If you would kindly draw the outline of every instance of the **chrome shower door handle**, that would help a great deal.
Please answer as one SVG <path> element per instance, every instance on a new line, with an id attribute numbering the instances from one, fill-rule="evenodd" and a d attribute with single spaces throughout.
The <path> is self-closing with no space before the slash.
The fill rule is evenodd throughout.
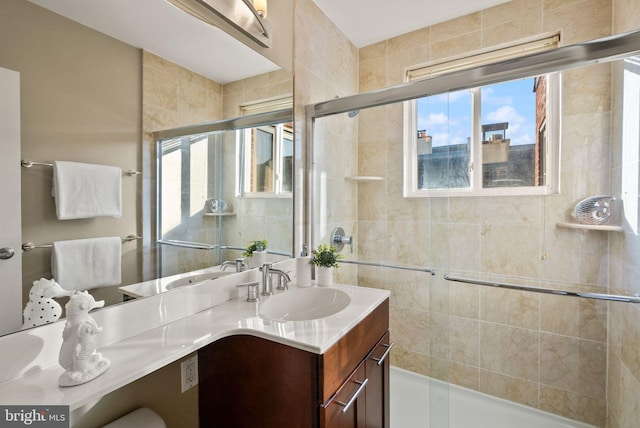
<path id="1" fill-rule="evenodd" d="M 5 260 L 10 259 L 15 255 L 15 251 L 11 248 L 7 247 L 2 247 L 4 248 L 0 248 L 0 259 Z"/>

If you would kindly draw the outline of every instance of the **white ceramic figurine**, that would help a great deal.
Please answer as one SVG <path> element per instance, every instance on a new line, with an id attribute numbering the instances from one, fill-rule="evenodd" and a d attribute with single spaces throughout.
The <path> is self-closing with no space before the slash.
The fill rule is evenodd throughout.
<path id="1" fill-rule="evenodd" d="M 59 378 L 59 386 L 73 386 L 85 383 L 99 376 L 109 368 L 111 362 L 96 351 L 96 335 L 102 332 L 102 327 L 98 327 L 96 322 L 88 313 L 93 309 L 104 306 L 104 301 L 97 301 L 86 291 L 81 292 L 75 292 L 65 306 L 67 319 L 63 333 L 63 342 L 59 356 L 59 363 L 66 370 Z"/>
<path id="2" fill-rule="evenodd" d="M 23 314 L 24 323 L 22 329 L 29 328 L 57 321 L 61 315 L 62 311 L 61 305 L 52 298 L 69 296 L 74 292 L 64 289 L 57 283 L 53 279 L 49 280 L 42 278 L 34 282 L 29 294 L 29 301 L 26 305 Z"/>

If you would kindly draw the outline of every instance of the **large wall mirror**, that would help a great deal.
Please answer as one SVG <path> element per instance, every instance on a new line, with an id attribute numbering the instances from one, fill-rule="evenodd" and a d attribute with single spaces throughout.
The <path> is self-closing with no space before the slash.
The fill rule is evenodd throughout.
<path id="1" fill-rule="evenodd" d="M 19 308 L 9 320 L 0 319 L 0 335 L 23 328 L 22 310 L 29 300 L 29 292 L 35 280 L 51 277 L 51 244 L 60 241 L 106 237 L 136 238 L 122 241 L 121 284 L 90 289 L 96 299 L 106 301 L 107 305 L 121 303 L 126 298 L 119 287 L 192 270 L 200 250 L 185 248 L 166 250 L 157 243 L 157 140 L 154 132 L 226 120 L 255 113 L 246 106 L 290 98 L 293 91 L 291 67 L 292 11 L 277 2 L 270 6 L 269 17 L 273 25 L 273 45 L 270 49 L 249 47 L 218 29 L 194 18 L 164 1 L 144 0 L 135 2 L 100 0 L 88 8 L 81 0 L 47 1 L 6 0 L 0 7 L 0 68 L 19 73 L 20 146 L 18 158 L 47 164 L 63 160 L 91 164 L 115 166 L 141 174 L 122 176 L 122 214 L 120 218 L 104 217 L 59 221 L 52 193 L 52 167 L 36 164 L 29 168 L 18 168 L 13 182 L 22 184 L 20 201 L 2 201 L 4 205 L 19 204 L 23 213 L 13 227 L 21 229 L 21 242 L 35 245 L 32 251 L 15 251 L 21 260 L 21 283 L 2 277 L 3 290 L 19 289 Z M 236 171 L 232 168 L 211 170 L 202 179 L 212 179 L 210 189 L 229 189 L 230 193 L 200 194 L 205 200 L 197 210 L 204 234 L 197 239 L 210 244 L 219 244 L 214 231 L 225 222 L 233 225 L 236 236 L 224 244 L 240 248 L 253 239 L 263 239 L 252 219 L 264 221 L 263 217 L 242 214 L 276 210 L 282 227 L 291 236 L 293 228 L 292 198 L 253 198 L 232 216 L 203 216 L 211 199 L 235 199 Z M 207 140 L 212 156 L 206 161 L 213 165 L 228 155 L 235 158 L 238 145 L 235 130 L 224 130 L 230 134 L 211 135 Z M 225 252 L 208 252 L 208 257 L 194 268 L 213 265 L 241 256 L 242 251 L 230 249 Z M 293 240 L 283 233 L 282 243 L 273 241 L 273 249 L 284 255 L 292 254 Z M 271 207 L 271 201 L 277 201 L 278 208 Z M 277 102 L 272 109 L 283 110 Z M 57 299 L 63 307 L 66 299 Z"/>

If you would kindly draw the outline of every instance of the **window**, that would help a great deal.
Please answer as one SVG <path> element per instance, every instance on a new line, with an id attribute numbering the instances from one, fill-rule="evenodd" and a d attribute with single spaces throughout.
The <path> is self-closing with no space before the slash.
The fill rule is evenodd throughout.
<path id="1" fill-rule="evenodd" d="M 408 197 L 471 195 L 518 195 L 547 194 L 557 191 L 558 164 L 559 78 L 558 74 L 549 74 L 425 97 L 405 103 L 405 136 L 404 195 Z M 420 78 L 476 65 L 475 60 L 485 64 L 492 57 L 503 59 L 509 54 L 492 52 L 464 59 L 408 71 L 408 79 Z"/>
<path id="2" fill-rule="evenodd" d="M 288 123 L 246 129 L 238 131 L 240 136 L 239 143 L 240 159 L 238 191 L 239 195 L 244 196 L 262 197 L 283 195 L 290 196 L 293 188 L 293 143 L 292 124 Z"/>

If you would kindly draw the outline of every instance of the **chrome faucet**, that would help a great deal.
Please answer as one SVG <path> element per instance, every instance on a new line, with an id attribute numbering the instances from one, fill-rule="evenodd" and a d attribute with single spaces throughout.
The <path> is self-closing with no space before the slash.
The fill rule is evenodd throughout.
<path id="1" fill-rule="evenodd" d="M 262 267 L 259 268 L 262 273 L 262 290 L 261 295 L 265 296 L 269 296 L 273 294 L 272 274 L 279 275 L 279 284 L 278 289 L 281 290 L 288 289 L 288 284 L 291 280 L 290 276 L 284 271 L 280 269 L 273 268 L 271 263 L 264 263 Z M 284 281 L 284 285 L 280 284 Z"/>
<path id="2" fill-rule="evenodd" d="M 245 271 L 246 267 L 245 260 L 244 258 L 236 258 L 235 261 L 227 261 L 223 262 L 220 268 L 221 272 L 225 270 L 227 266 L 235 266 L 236 273 L 237 272 L 241 272 Z"/>

